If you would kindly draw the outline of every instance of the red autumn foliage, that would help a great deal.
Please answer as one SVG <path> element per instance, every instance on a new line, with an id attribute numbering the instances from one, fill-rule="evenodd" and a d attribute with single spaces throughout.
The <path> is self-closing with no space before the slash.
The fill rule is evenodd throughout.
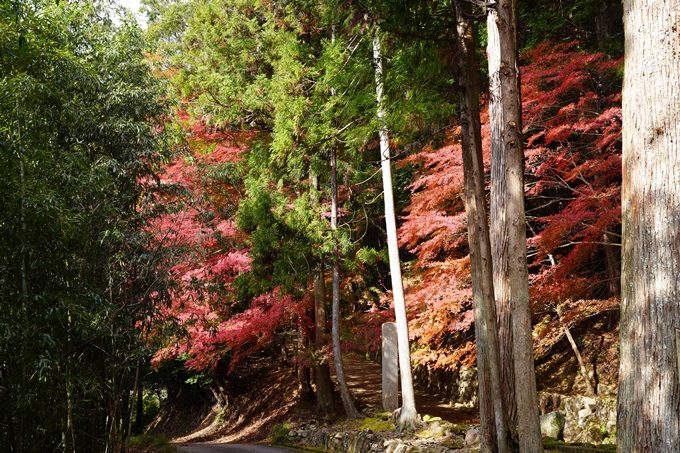
<path id="1" fill-rule="evenodd" d="M 620 227 L 620 195 L 621 81 L 617 72 L 623 63 L 604 54 L 578 51 L 576 43 L 554 44 L 546 43 L 523 56 L 528 63 L 522 69 L 522 85 L 527 161 L 526 187 L 532 299 L 536 311 L 550 310 L 561 301 L 574 300 L 572 318 L 610 308 L 618 300 L 614 297 L 602 302 L 608 276 L 603 261 L 603 234 L 615 236 Z M 410 333 L 420 346 L 412 358 L 422 366 L 448 369 L 472 364 L 475 356 L 470 338 L 473 322 L 464 204 L 462 198 L 463 176 L 459 145 L 454 143 L 436 150 L 426 149 L 406 159 L 406 163 L 417 165 L 417 179 L 411 186 L 413 196 L 399 233 L 401 245 L 416 255 L 413 279 L 407 284 L 406 294 L 410 315 Z M 489 135 L 488 116 L 483 114 L 483 135 L 487 154 Z"/>
<path id="2" fill-rule="evenodd" d="M 243 302 L 236 299 L 233 283 L 238 276 L 251 270 L 251 263 L 246 234 L 235 227 L 234 217 L 241 195 L 242 189 L 240 179 L 228 175 L 238 173 L 237 168 L 251 135 L 243 134 L 236 136 L 198 122 L 192 122 L 186 113 L 179 111 L 176 116 L 190 134 L 188 141 L 190 149 L 165 167 L 163 181 L 168 188 L 164 202 L 167 212 L 159 218 L 153 228 L 158 242 L 176 257 L 171 271 L 175 282 L 170 306 L 159 307 L 160 317 L 153 333 L 161 345 L 151 361 L 156 365 L 165 360 L 182 357 L 187 368 L 199 371 L 215 367 L 220 360 L 228 357 L 231 367 L 235 366 L 244 355 L 265 348 L 274 342 L 276 331 L 293 324 L 299 325 L 310 305 L 308 298 L 295 299 L 276 289 L 253 299 L 243 308 Z"/>
<path id="3" fill-rule="evenodd" d="M 579 52 L 576 43 L 560 44 L 544 43 L 524 56 L 531 62 L 522 69 L 524 121 L 528 137 L 526 151 L 528 168 L 527 187 L 527 215 L 534 234 L 528 242 L 534 251 L 532 259 L 532 296 L 535 301 L 546 303 L 567 299 L 590 299 L 617 295 L 607 293 L 607 281 L 615 271 L 603 260 L 605 235 L 617 237 L 620 231 L 621 131 L 621 79 L 618 73 L 623 63 L 602 53 Z"/>

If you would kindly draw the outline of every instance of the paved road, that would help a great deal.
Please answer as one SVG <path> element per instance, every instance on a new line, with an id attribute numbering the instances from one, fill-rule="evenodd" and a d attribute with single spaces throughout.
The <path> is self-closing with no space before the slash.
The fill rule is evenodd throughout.
<path id="1" fill-rule="evenodd" d="M 188 453 L 290 453 L 293 451 L 282 447 L 272 447 L 259 445 L 239 444 L 217 443 L 179 443 L 174 444 L 178 449 L 178 451 Z"/>

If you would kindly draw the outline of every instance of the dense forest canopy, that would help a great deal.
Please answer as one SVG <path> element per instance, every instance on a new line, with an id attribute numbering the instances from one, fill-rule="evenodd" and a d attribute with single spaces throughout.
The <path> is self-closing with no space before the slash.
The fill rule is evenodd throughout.
<path id="1" fill-rule="evenodd" d="M 228 399 L 222 378 L 249 355 L 277 349 L 282 333 L 293 330 L 305 339 L 296 363 L 302 368 L 329 362 L 331 338 L 314 336 L 315 280 L 330 287 L 330 270 L 337 262 L 341 276 L 342 349 L 373 353 L 380 347 L 380 323 L 394 319 L 380 175 L 380 128 L 388 129 L 413 363 L 416 368 L 450 371 L 475 365 L 474 322 L 460 136 L 454 2 L 332 1 L 149 0 L 142 3 L 149 25 L 145 32 L 125 12 L 115 21 L 106 2 L 0 0 L 0 50 L 0 407 L 0 451 L 99 450 L 122 443 L 129 434 L 141 385 L 179 386 L 178 378 L 210 388 L 217 399 Z M 518 2 L 529 279 L 538 356 L 549 351 L 564 326 L 618 306 L 620 299 L 622 11 L 617 1 Z M 483 157 L 488 168 L 490 131 L 488 83 L 481 83 Z M 374 40 L 381 42 L 385 117 L 377 115 Z M 337 156 L 337 229 L 331 226 L 331 155 Z M 480 47 L 487 44 L 484 9 L 470 6 Z M 484 47 L 478 48 L 480 77 L 488 81 Z"/>

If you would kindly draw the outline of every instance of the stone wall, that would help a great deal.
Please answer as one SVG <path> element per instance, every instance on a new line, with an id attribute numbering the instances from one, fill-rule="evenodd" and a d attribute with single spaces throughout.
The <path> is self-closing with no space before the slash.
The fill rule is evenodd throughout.
<path id="1" fill-rule="evenodd" d="M 598 388 L 598 394 L 603 396 L 592 397 L 565 395 L 547 392 L 539 392 L 540 415 L 553 411 L 559 412 L 565 416 L 566 420 L 564 432 L 564 441 L 571 442 L 598 444 L 615 443 L 616 425 L 616 389 L 600 384 Z M 430 389 L 431 393 L 441 398 L 455 407 L 475 408 L 478 403 L 477 386 L 477 373 L 476 368 L 459 369 L 455 371 L 431 370 L 421 366 L 417 366 L 414 371 L 416 381 Z"/>
<path id="2" fill-rule="evenodd" d="M 615 443 L 616 425 L 616 396 L 608 396 L 589 397 L 583 396 L 563 395 L 554 393 L 539 392 L 539 406 L 541 415 L 553 411 L 557 411 L 565 416 L 564 438 L 565 442 L 572 442 L 596 444 L 608 444 Z"/>
<path id="3" fill-rule="evenodd" d="M 427 387 L 431 393 L 457 408 L 472 408 L 477 407 L 478 403 L 477 388 L 478 390 L 477 371 L 476 367 L 462 368 L 453 371 L 440 369 L 432 370 L 425 367 L 417 365 L 413 372 L 415 381 Z"/>
<path id="4" fill-rule="evenodd" d="M 363 429 L 319 426 L 313 423 L 297 426 L 291 430 L 288 441 L 292 444 L 300 446 L 319 448 L 329 451 L 348 453 L 463 453 L 477 450 L 465 448 L 464 434 L 448 422 L 434 420 L 429 423 L 425 422 L 422 430 L 415 434 L 411 433 L 397 433 L 393 430 L 383 431 L 374 431 L 370 429 Z"/>

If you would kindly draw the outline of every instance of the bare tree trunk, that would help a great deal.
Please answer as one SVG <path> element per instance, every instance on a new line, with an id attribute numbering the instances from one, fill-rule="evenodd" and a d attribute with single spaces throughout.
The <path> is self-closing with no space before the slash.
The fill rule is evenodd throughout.
<path id="1" fill-rule="evenodd" d="M 595 20 L 595 33 L 598 47 L 606 44 L 611 35 L 612 18 L 617 16 L 611 10 L 611 8 L 604 2 L 602 2 L 596 15 Z"/>
<path id="2" fill-rule="evenodd" d="M 339 330 L 340 318 L 340 288 L 339 265 L 339 252 L 337 239 L 334 239 L 334 256 L 332 268 L 332 338 L 334 354 L 334 361 L 336 372 L 336 376 L 340 390 L 342 402 L 348 419 L 354 419 L 362 417 L 355 406 L 349 389 L 345 380 Z M 335 232 L 337 228 L 338 189 L 337 184 L 337 165 L 335 148 L 331 148 L 331 229 Z"/>
<path id="3" fill-rule="evenodd" d="M 680 321 L 680 159 L 680 0 L 623 0 L 625 44 L 623 99 L 622 270 L 621 337 L 617 432 L 617 450 L 622 453 L 668 453 L 680 451 L 680 389 L 676 333 Z"/>
<path id="4" fill-rule="evenodd" d="M 134 411 L 140 376 L 141 359 L 138 359 L 136 367 L 135 378 L 129 406 L 129 410 L 127 427 L 127 431 L 125 435 L 128 438 L 132 436 L 133 418 Z"/>
<path id="5" fill-rule="evenodd" d="M 491 252 L 484 189 L 484 167 L 482 159 L 481 126 L 479 111 L 479 86 L 472 19 L 462 9 L 461 4 L 455 4 L 456 17 L 458 82 L 461 93 L 460 116 L 462 154 L 464 167 L 465 193 L 470 254 L 477 349 L 481 435 L 481 452 L 508 452 L 509 429 L 502 398 L 499 359 L 496 312 L 494 298 Z"/>
<path id="6" fill-rule="evenodd" d="M 314 398 L 314 393 L 310 381 L 310 369 L 307 364 L 308 346 L 308 340 L 306 331 L 300 323 L 298 330 L 298 344 L 297 363 L 299 387 L 299 397 L 301 401 L 312 401 Z"/>
<path id="7" fill-rule="evenodd" d="M 492 101 L 500 103 L 500 115 L 494 115 L 497 131 L 492 136 L 492 155 L 491 210 L 494 250 L 494 290 L 499 311 L 501 339 L 501 368 L 507 372 L 507 378 L 515 380 L 505 401 L 510 403 L 508 411 L 511 421 L 511 432 L 515 438 L 514 425 L 519 427 L 520 452 L 525 453 L 537 453 L 543 451 L 542 439 L 538 414 L 538 401 L 533 356 L 533 348 L 526 245 L 526 223 L 524 203 L 524 162 L 520 81 L 516 31 L 516 0 L 507 0 L 496 4 L 497 11 L 490 11 L 488 23 L 489 36 L 496 35 L 497 39 L 493 46 L 499 52 L 489 52 L 495 56 L 493 72 L 490 54 L 490 76 L 497 79 L 500 97 Z M 500 140 L 494 144 L 493 139 Z"/>
<path id="8" fill-rule="evenodd" d="M 144 427 L 144 416 L 143 391 L 142 382 L 139 382 L 139 386 L 137 392 L 137 404 L 135 420 L 134 430 L 135 434 L 142 434 Z"/>
<path id="9" fill-rule="evenodd" d="M 610 297 L 616 297 L 621 295 L 621 273 L 620 246 L 612 241 L 610 233 L 604 233 L 603 238 L 607 272 L 608 282 L 608 293 Z"/>
<path id="10" fill-rule="evenodd" d="M 317 409 L 321 412 L 327 414 L 331 414 L 335 412 L 333 400 L 333 385 L 331 380 L 327 357 L 315 357 L 315 373 L 317 392 Z M 324 264 L 322 259 L 320 264 L 320 268 L 316 275 L 314 283 L 315 299 L 315 340 L 318 348 L 322 347 L 326 334 L 326 293 L 324 272 L 323 268 Z"/>
<path id="11" fill-rule="evenodd" d="M 515 379 L 513 355 L 512 307 L 512 289 L 510 285 L 508 271 L 509 265 L 508 261 L 509 231 L 510 226 L 506 218 L 507 214 L 506 200 L 507 184 L 505 172 L 507 165 L 503 144 L 503 119 L 502 96 L 500 77 L 500 67 L 501 61 L 499 36 L 496 10 L 489 9 L 487 17 L 487 28 L 488 36 L 487 53 L 489 72 L 489 118 L 491 133 L 491 177 L 490 214 L 490 237 L 492 249 L 494 293 L 498 318 L 499 353 L 503 398 L 510 421 L 517 426 L 517 409 L 515 397 Z"/>
<path id="12" fill-rule="evenodd" d="M 398 430 L 417 428 L 420 423 L 415 404 L 411 367 L 408 327 L 405 304 L 399 254 L 391 168 L 391 161 L 388 130 L 384 124 L 385 114 L 383 103 L 382 63 L 379 37 L 374 30 L 373 39 L 373 52 L 376 86 L 377 108 L 377 116 L 380 123 L 379 129 L 381 156 L 381 161 L 385 208 L 385 215 L 390 271 L 397 329 L 402 402 L 397 423 Z"/>
<path id="13" fill-rule="evenodd" d="M 582 375 L 586 385 L 586 395 L 589 396 L 595 395 L 595 392 L 590 380 L 589 374 L 579 350 L 577 345 L 571 334 L 569 327 L 565 323 L 564 328 L 565 334 L 577 358 Z"/>

